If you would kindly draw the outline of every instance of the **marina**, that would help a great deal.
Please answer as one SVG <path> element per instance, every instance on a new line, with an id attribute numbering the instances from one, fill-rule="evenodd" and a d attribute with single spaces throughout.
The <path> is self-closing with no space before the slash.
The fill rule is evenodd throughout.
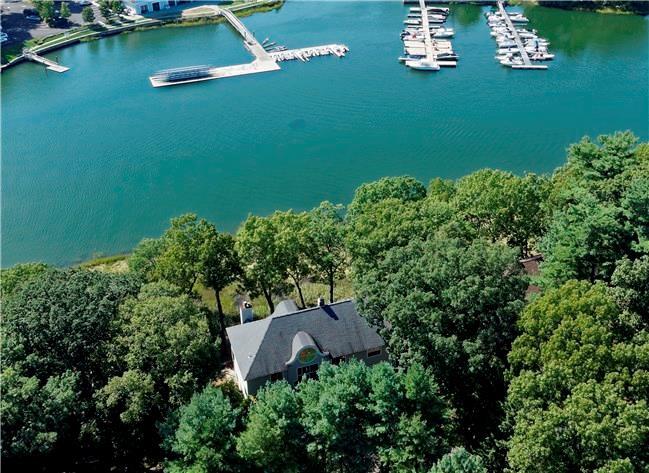
<path id="1" fill-rule="evenodd" d="M 535 30 L 530 31 L 519 26 L 528 24 L 529 19 L 520 13 L 509 13 L 506 9 L 502 0 L 497 0 L 497 12 L 489 12 L 485 14 L 489 28 L 498 45 L 497 55 L 495 57 L 502 65 L 513 69 L 544 70 L 549 66 L 536 62 L 551 60 L 555 57 L 547 51 L 548 43 L 545 39 L 538 37 Z"/>
<path id="2" fill-rule="evenodd" d="M 415 70 L 432 71 L 437 71 L 442 67 L 456 67 L 458 56 L 454 53 L 451 42 L 447 39 L 454 37 L 454 29 L 443 27 L 450 12 L 448 7 L 426 7 L 426 0 L 419 0 L 419 7 L 411 7 L 404 22 L 405 28 L 400 35 L 404 46 L 404 55 L 398 59 L 408 67 Z"/>
<path id="3" fill-rule="evenodd" d="M 254 57 L 253 62 L 222 67 L 194 66 L 162 70 L 149 77 L 152 87 L 161 87 L 198 82 L 204 81 L 281 70 L 277 62 L 292 60 L 308 61 L 310 58 L 318 56 L 335 55 L 341 59 L 350 50 L 344 44 L 335 44 L 288 50 L 282 46 L 277 46 L 276 42 L 270 42 L 268 37 L 260 43 L 235 14 L 228 9 L 211 6 L 201 8 L 211 8 L 218 14 L 222 15 L 239 34 L 242 38 L 244 46 Z"/>

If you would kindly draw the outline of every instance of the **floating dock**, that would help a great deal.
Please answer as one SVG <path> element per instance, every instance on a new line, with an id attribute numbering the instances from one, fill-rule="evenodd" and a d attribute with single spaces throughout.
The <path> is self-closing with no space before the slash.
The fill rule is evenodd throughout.
<path id="1" fill-rule="evenodd" d="M 245 47 L 255 58 L 251 63 L 220 67 L 199 66 L 161 71 L 149 78 L 153 87 L 160 87 L 190 83 L 280 70 L 279 62 L 294 59 L 308 61 L 310 57 L 332 54 L 342 58 L 349 49 L 343 44 L 335 44 L 298 49 L 268 52 L 263 46 L 246 27 L 236 15 L 227 9 L 214 6 L 204 6 L 214 9 L 215 13 L 221 14 L 242 37 Z"/>
<path id="2" fill-rule="evenodd" d="M 295 49 L 269 52 L 270 56 L 277 62 L 293 60 L 300 60 L 304 62 L 308 61 L 312 57 L 331 55 L 335 55 L 338 57 L 344 57 L 348 50 L 347 46 L 340 44 L 330 44 L 327 45 Z"/>
<path id="3" fill-rule="evenodd" d="M 512 69 L 548 69 L 547 65 L 532 64 L 528 54 L 517 30 L 517 29 L 512 22 L 502 0 L 498 0 L 497 3 L 498 8 L 510 32 L 513 36 L 514 40 L 521 55 L 524 65 L 512 65 Z"/>
<path id="4" fill-rule="evenodd" d="M 56 62 L 41 56 L 35 53 L 29 52 L 25 52 L 24 55 L 25 59 L 45 65 L 47 69 L 59 73 L 68 72 L 69 68 L 61 65 Z"/>

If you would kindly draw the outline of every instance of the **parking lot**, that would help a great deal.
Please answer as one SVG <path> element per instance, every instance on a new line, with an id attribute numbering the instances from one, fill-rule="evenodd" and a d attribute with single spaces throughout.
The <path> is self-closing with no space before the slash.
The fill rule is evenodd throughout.
<path id="1" fill-rule="evenodd" d="M 8 35 L 8 40 L 2 44 L 3 47 L 20 44 L 29 39 L 40 38 L 64 32 L 73 28 L 83 25 L 83 21 L 81 16 L 81 12 L 84 7 L 78 2 L 67 2 L 71 12 L 71 16 L 67 22 L 59 20 L 55 25 L 50 26 L 43 22 L 31 21 L 26 18 L 23 10 L 35 10 L 33 4 L 26 0 L 0 0 L 0 4 L 2 31 Z M 95 11 L 95 17 L 99 20 L 100 18 L 97 6 L 91 5 Z M 55 9 L 60 9 L 60 2 L 55 2 Z"/>

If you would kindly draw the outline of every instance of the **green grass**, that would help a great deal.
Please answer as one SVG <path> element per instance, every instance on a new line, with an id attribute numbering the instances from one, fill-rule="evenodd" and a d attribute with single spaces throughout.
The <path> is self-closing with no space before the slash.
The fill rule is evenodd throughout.
<path id="1" fill-rule="evenodd" d="M 3 46 L 1 53 L 1 60 L 2 64 L 6 64 L 22 54 L 22 50 L 24 46 L 21 42 L 20 44 L 16 44 L 8 46 Z"/>
<path id="2" fill-rule="evenodd" d="M 237 284 L 232 284 L 225 289 L 221 295 L 221 299 L 228 326 L 239 324 L 239 313 L 236 304 L 236 298 L 240 293 L 239 288 Z M 314 306 L 320 296 L 328 298 L 328 285 L 314 282 L 304 282 L 302 289 L 305 300 L 308 306 Z M 336 282 L 334 290 L 334 300 L 346 299 L 353 296 L 353 290 L 349 279 L 343 279 Z M 213 310 L 215 309 L 216 302 L 213 290 L 197 284 L 196 291 L 199 295 L 206 306 Z M 251 300 L 254 309 L 255 319 L 260 319 L 268 316 L 270 314 L 264 297 L 258 297 Z M 275 304 L 286 298 L 290 298 L 299 303 L 299 297 L 295 288 L 284 297 L 274 297 Z"/>

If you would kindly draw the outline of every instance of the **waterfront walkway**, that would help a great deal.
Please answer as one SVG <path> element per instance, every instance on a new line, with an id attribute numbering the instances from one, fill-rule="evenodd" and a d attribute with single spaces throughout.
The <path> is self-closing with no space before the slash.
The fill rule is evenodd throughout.
<path id="1" fill-rule="evenodd" d="M 46 58 L 38 55 L 32 52 L 27 51 L 24 54 L 25 59 L 45 65 L 47 69 L 59 73 L 68 72 L 69 68 L 61 65 L 56 62 Z"/>

